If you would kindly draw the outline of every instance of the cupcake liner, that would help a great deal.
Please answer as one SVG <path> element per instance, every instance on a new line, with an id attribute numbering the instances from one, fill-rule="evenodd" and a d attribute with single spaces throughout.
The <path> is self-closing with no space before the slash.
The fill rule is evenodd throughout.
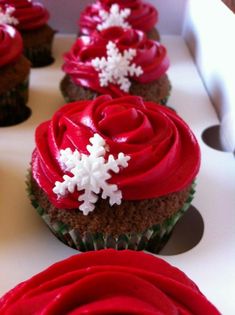
<path id="1" fill-rule="evenodd" d="M 49 44 L 44 44 L 43 46 L 37 47 L 25 47 L 24 50 L 24 55 L 31 61 L 32 65 L 32 67 L 41 67 L 49 65 L 53 63 L 54 61 L 54 59 L 51 54 L 52 48 L 52 43 L 47 43 Z"/>
<path id="2" fill-rule="evenodd" d="M 52 223 L 50 217 L 47 213 L 38 203 L 34 196 L 29 177 L 27 180 L 27 189 L 29 197 L 33 206 L 45 222 L 55 236 L 64 243 L 69 246 L 82 252 L 93 250 L 97 250 L 111 248 L 119 250 L 129 249 L 136 250 L 146 250 L 154 253 L 158 253 L 161 250 L 168 240 L 174 227 L 177 222 L 183 215 L 189 207 L 193 198 L 195 191 L 195 183 L 192 184 L 188 198 L 180 210 L 162 223 L 153 226 L 141 233 L 135 233 L 123 234 L 116 237 L 102 233 L 95 233 L 87 232 L 82 235 L 77 229 L 72 229 L 64 223 L 58 221 Z"/>
<path id="3" fill-rule="evenodd" d="M 9 126 L 15 124 L 16 124 L 25 120 L 29 117 L 31 111 L 30 110 L 26 105 L 26 104 L 28 100 L 28 94 L 29 78 L 27 77 L 24 81 L 8 91 L 0 95 L 0 126 Z"/>
<path id="4" fill-rule="evenodd" d="M 167 106 L 167 103 L 170 96 L 170 92 L 167 96 L 159 101 L 159 104 L 166 106 Z"/>

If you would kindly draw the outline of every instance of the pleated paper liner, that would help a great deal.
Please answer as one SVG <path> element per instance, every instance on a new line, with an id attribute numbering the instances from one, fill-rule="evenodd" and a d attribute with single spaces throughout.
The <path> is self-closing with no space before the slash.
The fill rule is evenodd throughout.
<path id="1" fill-rule="evenodd" d="M 33 206 L 55 236 L 64 243 L 69 246 L 82 252 L 110 248 L 121 250 L 125 249 L 140 250 L 146 250 L 157 254 L 164 246 L 168 240 L 174 227 L 179 219 L 182 217 L 192 202 L 195 191 L 195 183 L 192 184 L 188 198 L 180 210 L 162 223 L 161 224 L 157 224 L 147 229 L 141 233 L 135 233 L 123 234 L 116 237 L 108 234 L 87 232 L 82 235 L 78 230 L 70 228 L 69 226 L 59 221 L 55 222 L 51 222 L 50 216 L 47 213 L 38 203 L 33 194 L 29 177 L 27 180 L 27 189 L 29 197 Z"/>
<path id="2" fill-rule="evenodd" d="M 40 47 L 25 48 L 24 51 L 24 55 L 31 61 L 33 69 L 34 68 L 41 67 L 50 65 L 51 64 L 54 62 L 54 58 L 52 56 L 52 45 L 50 42 L 49 44 L 45 44 Z"/>
<path id="3" fill-rule="evenodd" d="M 23 82 L 19 84 L 15 87 L 8 91 L 0 95 L 0 126 L 9 126 L 14 125 L 26 120 L 30 115 L 31 111 L 30 110 L 26 105 L 28 100 L 28 96 L 29 78 L 27 77 Z"/>

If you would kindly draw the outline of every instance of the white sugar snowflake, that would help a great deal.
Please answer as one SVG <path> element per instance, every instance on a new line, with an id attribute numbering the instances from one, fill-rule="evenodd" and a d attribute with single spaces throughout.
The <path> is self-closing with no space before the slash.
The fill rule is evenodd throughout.
<path id="1" fill-rule="evenodd" d="M 8 7 L 4 12 L 0 7 L 0 25 L 3 24 L 17 25 L 19 22 L 17 18 L 16 20 L 16 18 L 12 16 L 12 14 L 15 10 L 16 9 L 12 7 Z"/>
<path id="2" fill-rule="evenodd" d="M 100 86 L 108 86 L 109 83 L 112 83 L 120 85 L 120 89 L 124 91 L 124 92 L 128 92 L 130 87 L 131 83 L 128 78 L 128 76 L 140 76 L 143 72 L 142 68 L 134 63 L 131 64 L 132 59 L 136 56 L 136 50 L 132 49 L 124 50 L 123 54 L 120 53 L 115 43 L 110 40 L 106 47 L 107 53 L 107 60 L 105 57 L 92 59 L 91 62 L 92 65 L 99 73 Z"/>
<path id="3" fill-rule="evenodd" d="M 130 15 L 131 11 L 131 10 L 127 8 L 122 10 L 121 11 L 118 4 L 113 4 L 111 7 L 109 12 L 102 10 L 99 12 L 99 16 L 100 16 L 103 22 L 102 23 L 97 25 L 97 29 L 100 31 L 101 31 L 108 28 L 112 26 L 120 26 L 124 28 L 128 28 L 131 27 L 129 23 L 124 20 Z"/>
<path id="4" fill-rule="evenodd" d="M 96 133 L 90 140 L 91 145 L 87 145 L 87 149 L 90 155 L 80 154 L 76 149 L 73 153 L 70 148 L 64 150 L 60 150 L 60 155 L 59 160 L 62 164 L 65 170 L 71 172 L 74 176 L 63 175 L 64 182 L 56 181 L 53 190 L 53 192 L 59 196 L 65 196 L 68 192 L 73 193 L 77 188 L 77 191 L 85 191 L 79 196 L 78 201 L 84 202 L 78 208 L 86 215 L 95 209 L 94 203 L 99 199 L 97 195 L 102 191 L 101 197 L 105 200 L 108 196 L 110 205 L 121 203 L 122 194 L 116 185 L 107 183 L 107 180 L 111 178 L 110 170 L 116 173 L 120 172 L 120 167 L 124 168 L 128 166 L 129 156 L 125 156 L 123 153 L 119 153 L 116 160 L 113 155 L 109 155 L 107 162 L 104 158 L 107 148 L 105 140 Z"/>

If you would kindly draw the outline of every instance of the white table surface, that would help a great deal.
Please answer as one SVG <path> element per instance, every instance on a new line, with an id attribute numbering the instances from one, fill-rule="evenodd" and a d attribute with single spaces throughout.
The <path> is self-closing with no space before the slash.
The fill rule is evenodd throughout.
<path id="1" fill-rule="evenodd" d="M 201 134 L 206 128 L 218 124 L 218 120 L 190 54 L 182 38 L 178 36 L 163 36 L 162 41 L 168 49 L 171 62 L 171 66 L 168 72 L 173 88 L 169 102 L 191 127 L 197 137 L 201 148 L 202 158 L 201 168 L 197 180 L 196 194 L 192 205 L 200 212 L 194 212 L 195 216 L 191 215 L 179 225 L 168 245 L 161 255 L 165 259 L 182 270 L 193 280 L 197 283 L 201 290 L 207 297 L 225 315 L 235 315 L 235 162 L 234 157 L 231 153 L 218 151 L 206 145 L 201 138 Z M 50 119 L 52 115 L 64 102 L 58 87 L 63 74 L 61 70 L 62 58 L 62 53 L 67 52 L 74 40 L 75 36 L 57 34 L 54 43 L 54 55 L 57 59 L 53 65 L 31 71 L 29 106 L 32 110 L 32 115 L 27 121 L 15 126 L 0 128 L 0 296 L 17 284 L 39 272 L 53 263 L 78 252 L 66 246 L 54 237 L 31 205 L 26 193 L 25 178 L 34 146 L 34 130 L 39 123 L 45 120 Z M 200 241 L 196 246 L 190 248 L 191 239 L 197 238 L 202 228 L 202 219 L 204 224 L 204 231 Z M 186 249 L 186 251 L 174 254 Z"/>

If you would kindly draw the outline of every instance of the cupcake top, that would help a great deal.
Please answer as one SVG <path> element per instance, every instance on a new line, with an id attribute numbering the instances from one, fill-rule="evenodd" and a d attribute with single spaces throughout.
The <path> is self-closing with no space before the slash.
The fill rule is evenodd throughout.
<path id="1" fill-rule="evenodd" d="M 161 259 L 148 254 L 128 250 L 118 251 L 110 249 L 78 254 L 59 262 L 17 286 L 0 299 L 1 314 L 16 315 L 20 310 L 22 314 L 88 314 L 140 314 L 144 315 L 157 314 L 173 315 L 178 314 L 199 315 L 203 314 L 220 315 L 218 311 L 200 291 L 196 284 L 180 270 Z"/>
<path id="2" fill-rule="evenodd" d="M 37 29 L 41 27 L 46 24 L 49 18 L 49 13 L 45 7 L 41 3 L 37 2 L 33 2 L 30 0 L 0 0 L 0 7 L 1 11 L 10 17 L 8 24 L 12 24 L 18 29 L 24 31 Z"/>
<path id="3" fill-rule="evenodd" d="M 140 0 L 101 0 L 93 3 L 85 8 L 85 10 L 81 13 L 80 18 L 78 23 L 80 28 L 80 34 L 89 35 L 94 31 L 101 27 L 102 29 L 109 26 L 121 26 L 125 23 L 132 28 L 141 30 L 145 32 L 148 32 L 154 27 L 158 20 L 158 11 L 150 4 L 144 2 Z"/>
<path id="4" fill-rule="evenodd" d="M 123 96 L 127 94 L 130 88 L 132 82 L 148 83 L 158 79 L 166 72 L 169 66 L 169 57 L 168 59 L 166 48 L 158 42 L 148 39 L 142 31 L 134 30 L 129 28 L 115 27 L 111 27 L 100 32 L 95 32 L 90 36 L 83 36 L 77 39 L 71 49 L 64 57 L 63 71 L 70 76 L 74 83 L 91 89 L 101 94 L 109 94 L 114 97 Z"/>
<path id="5" fill-rule="evenodd" d="M 198 172 L 200 163 L 200 150 L 195 137 L 185 122 L 173 111 L 155 103 L 143 101 L 141 97 L 131 96 L 113 99 L 109 96 L 101 96 L 91 101 L 79 101 L 65 105 L 55 113 L 51 120 L 45 122 L 38 126 L 35 137 L 36 145 L 32 158 L 32 174 L 34 179 L 47 195 L 49 199 L 57 208 L 70 209 L 79 209 L 86 215 L 95 208 L 95 203 L 100 195 L 104 199 L 109 198 L 110 205 L 115 204 L 120 204 L 122 199 L 127 200 L 139 200 L 155 198 L 179 191 L 191 184 Z"/>
<path id="6" fill-rule="evenodd" d="M 21 36 L 17 30 L 11 26 L 4 24 L 0 24 L 0 67 L 7 65 L 15 61 L 21 56 L 23 49 L 23 45 Z"/>

